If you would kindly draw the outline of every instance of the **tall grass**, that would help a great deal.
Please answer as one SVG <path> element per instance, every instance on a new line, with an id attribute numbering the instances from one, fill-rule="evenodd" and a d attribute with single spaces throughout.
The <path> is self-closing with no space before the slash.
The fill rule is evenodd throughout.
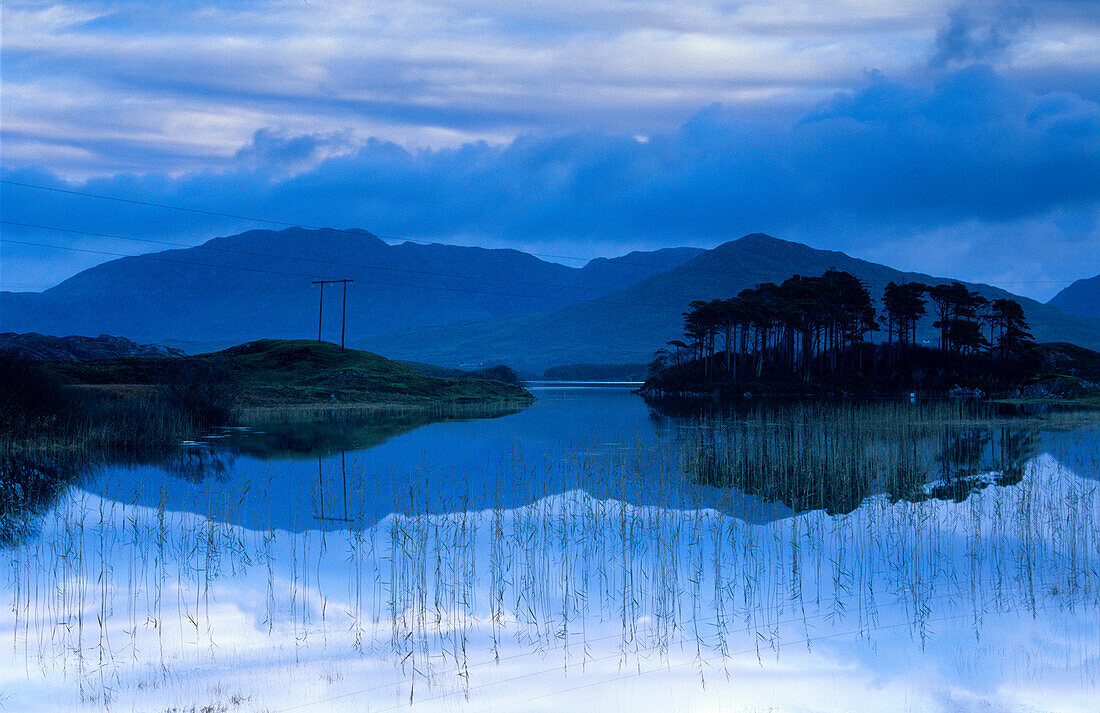
<path id="1" fill-rule="evenodd" d="M 232 398 L 225 379 L 212 371 L 181 363 L 166 371 L 161 385 L 68 385 L 39 362 L 10 355 L 0 355 L 0 447 L 7 451 L 62 451 L 85 452 L 123 450 L 146 450 L 174 443 L 196 431 L 230 419 Z"/>

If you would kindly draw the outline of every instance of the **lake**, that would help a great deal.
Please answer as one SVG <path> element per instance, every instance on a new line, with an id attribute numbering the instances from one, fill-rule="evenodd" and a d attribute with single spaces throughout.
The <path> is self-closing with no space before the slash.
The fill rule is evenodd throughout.
<path id="1" fill-rule="evenodd" d="M 1030 414 L 964 402 L 750 403 L 728 409 L 651 408 L 625 386 L 538 385 L 536 403 L 526 410 L 417 413 L 218 430 L 168 453 L 122 463 L 6 462 L 5 503 L 0 524 L 6 600 L 0 619 L 0 709 L 11 711 L 575 711 L 1095 711 L 1100 709 L 1100 429 L 1094 416 L 1069 412 Z M 69 468 L 70 485 L 14 488 L 10 480 Z"/>

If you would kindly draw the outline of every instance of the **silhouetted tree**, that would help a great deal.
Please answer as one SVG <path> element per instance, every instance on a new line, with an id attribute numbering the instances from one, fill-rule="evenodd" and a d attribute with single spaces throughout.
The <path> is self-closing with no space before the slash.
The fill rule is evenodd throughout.
<path id="1" fill-rule="evenodd" d="M 872 375 L 921 384 L 929 367 L 926 354 L 915 349 L 917 326 L 927 312 L 926 294 L 933 305 L 934 327 L 940 331 L 939 352 L 960 357 L 955 367 L 974 376 L 984 370 L 973 361 L 980 354 L 994 354 L 994 342 L 1002 362 L 1027 350 L 1032 341 L 1021 307 L 1011 300 L 990 301 L 958 282 L 930 287 L 920 283 L 888 283 L 882 297 L 888 324 L 888 344 L 884 350 L 867 349 L 872 333 L 880 328 L 873 300 L 865 285 L 852 274 L 831 269 L 818 277 L 793 276 L 780 284 L 768 282 L 741 291 L 735 298 L 693 301 L 683 316 L 685 341 L 668 342 L 676 351 L 659 353 L 651 366 L 658 371 L 667 368 L 670 359 L 677 370 L 681 367 L 683 353 L 691 353 L 695 373 L 709 383 L 723 367 L 728 381 L 750 378 L 795 376 L 806 382 L 820 376 L 827 381 Z M 894 371 L 895 345 L 905 354 L 906 370 L 903 377 Z M 881 355 L 885 355 L 887 370 L 881 370 Z M 719 337 L 725 358 L 718 358 Z M 924 359 L 918 370 L 912 361 Z"/>
<path id="2" fill-rule="evenodd" d="M 980 318 L 979 311 L 987 301 L 976 292 L 972 292 L 959 282 L 954 282 L 944 285 L 939 285 L 929 288 L 929 295 L 934 304 L 938 319 L 933 324 L 940 332 L 940 350 L 949 354 L 962 350 L 969 351 L 977 348 L 984 339 L 979 340 L 973 335 L 976 329 L 980 334 Z M 962 342 L 954 341 L 953 337 L 958 337 Z M 975 324 L 957 324 L 961 322 L 970 322 Z"/>
<path id="3" fill-rule="evenodd" d="M 1000 360 L 1004 363 L 1009 357 L 1023 355 L 1035 345 L 1033 337 L 1029 330 L 1023 309 L 1016 301 L 1004 298 L 997 298 L 991 304 L 991 321 L 993 328 L 997 333 L 995 344 Z"/>
<path id="4" fill-rule="evenodd" d="M 672 340 L 666 343 L 674 349 L 672 353 L 675 366 L 680 366 L 683 359 L 683 353 L 689 349 L 689 345 L 680 340 Z"/>
<path id="5" fill-rule="evenodd" d="M 930 288 L 922 283 L 912 282 L 901 285 L 891 282 L 885 287 L 883 302 L 893 328 L 899 343 L 903 348 L 916 343 L 916 327 L 920 320 L 926 313 L 924 296 Z"/>

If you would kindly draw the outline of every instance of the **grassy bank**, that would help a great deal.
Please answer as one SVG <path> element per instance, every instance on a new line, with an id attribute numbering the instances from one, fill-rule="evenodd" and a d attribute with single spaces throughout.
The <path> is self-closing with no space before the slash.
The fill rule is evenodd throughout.
<path id="1" fill-rule="evenodd" d="M 486 379 L 432 377 L 372 353 L 304 340 L 261 340 L 213 353 L 187 357 L 134 357 L 81 361 L 35 361 L 6 355 L 0 368 L 0 406 L 3 410 L 0 438 L 9 448 L 82 450 L 149 448 L 176 442 L 204 428 L 243 421 L 313 419 L 339 412 L 346 417 L 396 409 L 431 409 L 497 405 L 527 406 L 534 398 L 519 385 Z"/>
<path id="2" fill-rule="evenodd" d="M 253 409 L 328 406 L 360 406 L 466 404 L 498 402 L 528 403 L 534 398 L 522 387 L 493 380 L 432 377 L 370 352 L 341 348 L 334 344 L 303 340 L 259 340 L 218 352 L 177 359 L 128 358 L 79 362 L 53 362 L 50 367 L 69 382 L 87 385 L 139 385 L 162 386 L 180 382 L 180 374 L 197 389 L 217 388 L 230 393 L 218 395 L 223 399 L 228 397 L 234 409 L 245 411 Z"/>
<path id="3" fill-rule="evenodd" d="M 224 368 L 239 388 L 238 403 L 245 408 L 287 407 L 294 405 L 351 405 L 361 406 L 402 405 L 479 404 L 502 402 L 530 403 L 533 399 L 529 392 L 517 385 L 497 380 L 476 378 L 444 378 L 427 375 L 407 366 L 366 351 L 344 349 L 332 344 L 301 340 L 261 340 L 202 357 Z"/>

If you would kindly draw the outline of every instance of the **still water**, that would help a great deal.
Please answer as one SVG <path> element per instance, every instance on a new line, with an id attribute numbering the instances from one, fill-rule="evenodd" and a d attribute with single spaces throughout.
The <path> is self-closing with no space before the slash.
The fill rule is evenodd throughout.
<path id="1" fill-rule="evenodd" d="M 28 489 L 2 512 L 5 609 L 0 616 L 0 704 L 3 710 L 268 711 L 458 710 L 1097 711 L 1100 664 L 1100 433 L 1094 419 L 1069 413 L 1022 417 L 957 404 L 757 405 L 720 412 L 654 410 L 624 387 L 542 387 L 535 405 L 518 412 L 419 414 L 221 430 L 145 462 L 80 464 L 69 486 Z M 45 471 L 67 465 L 59 461 L 6 466 Z"/>

